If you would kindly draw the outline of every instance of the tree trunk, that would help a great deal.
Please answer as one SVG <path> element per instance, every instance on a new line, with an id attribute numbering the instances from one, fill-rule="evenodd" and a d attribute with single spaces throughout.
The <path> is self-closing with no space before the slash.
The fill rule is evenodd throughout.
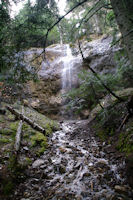
<path id="1" fill-rule="evenodd" d="M 22 134 L 22 130 L 23 122 L 24 121 L 20 120 L 17 131 L 16 136 L 16 140 L 14 146 L 14 147 L 17 153 L 19 151 L 20 147 L 21 140 Z M 24 109 L 22 106 L 22 114 L 24 114 Z"/>
<path id="2" fill-rule="evenodd" d="M 14 147 L 16 152 L 18 152 L 20 148 L 20 146 L 22 131 L 23 122 L 22 119 L 19 123 L 16 135 L 16 139 Z"/>
<path id="3" fill-rule="evenodd" d="M 132 65 L 133 65 L 133 0 L 111 0 L 111 5 L 112 3 L 113 10 L 115 14 L 116 20 L 118 24 L 120 31 L 122 34 L 123 39 L 128 55 Z"/>
<path id="4" fill-rule="evenodd" d="M 29 124 L 32 128 L 44 134 L 45 136 L 46 132 L 45 129 L 44 129 L 40 126 L 27 117 L 25 116 L 21 113 L 17 111 L 11 107 L 10 106 L 6 106 L 7 109 L 19 119 L 24 121 Z"/>

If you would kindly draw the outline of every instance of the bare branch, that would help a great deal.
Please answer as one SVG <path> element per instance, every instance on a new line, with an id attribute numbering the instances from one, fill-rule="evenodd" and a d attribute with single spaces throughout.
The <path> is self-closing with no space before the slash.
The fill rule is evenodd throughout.
<path id="1" fill-rule="evenodd" d="M 98 4 L 103 0 L 98 1 L 89 11 L 88 11 L 84 17 L 84 19 L 83 17 L 81 21 L 80 22 L 80 26 L 77 28 L 79 29 L 87 16 L 88 16 L 88 14 L 92 13 L 90 12 L 94 10 L 96 6 L 98 6 Z M 101 8 L 98 8 L 98 10 L 94 11 L 89 18 L 90 18 L 99 10 L 103 7 L 103 6 L 103 5 L 99 7 Z"/>
<path id="2" fill-rule="evenodd" d="M 43 46 L 44 49 L 41 54 L 40 54 L 30 61 L 31 62 L 32 62 L 43 54 L 45 54 L 45 52 L 46 44 L 49 32 L 63 19 L 70 13 L 78 7 L 82 5 L 83 4 L 89 0 L 83 0 L 83 1 L 77 4 L 64 15 L 59 18 L 47 31 L 46 35 L 45 36 L 45 40 Z M 39 39 L 40 41 L 44 36 Z M 101 0 L 98 1 L 100 2 Z"/>
<path id="3" fill-rule="evenodd" d="M 111 94 L 113 95 L 111 96 L 113 96 L 121 102 L 125 101 L 120 97 L 118 96 L 106 85 L 105 84 L 103 81 L 99 76 L 94 69 L 90 67 L 90 66 L 87 62 L 87 61 L 84 57 L 80 44 L 80 41 L 79 43 L 80 53 L 81 53 L 83 60 L 86 65 L 94 75 L 100 82 L 103 87 Z"/>

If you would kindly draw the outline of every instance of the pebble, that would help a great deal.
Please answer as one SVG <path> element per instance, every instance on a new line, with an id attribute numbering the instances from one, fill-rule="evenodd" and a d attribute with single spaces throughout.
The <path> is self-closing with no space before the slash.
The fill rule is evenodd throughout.
<path id="1" fill-rule="evenodd" d="M 32 166 L 33 168 L 37 168 L 44 164 L 45 161 L 41 159 L 37 159 L 37 160 L 33 162 Z"/>
<path id="2" fill-rule="evenodd" d="M 29 148 L 26 146 L 22 148 L 26 151 L 29 151 Z"/>
<path id="3" fill-rule="evenodd" d="M 20 200 L 31 200 L 29 198 L 27 199 L 28 198 L 23 198 Z"/>

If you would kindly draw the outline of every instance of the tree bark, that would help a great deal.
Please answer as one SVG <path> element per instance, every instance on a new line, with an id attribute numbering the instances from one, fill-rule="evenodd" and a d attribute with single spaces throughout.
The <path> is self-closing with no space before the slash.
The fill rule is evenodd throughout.
<path id="1" fill-rule="evenodd" d="M 16 152 L 18 152 L 20 148 L 21 137 L 22 133 L 22 128 L 23 122 L 24 121 L 20 120 L 17 131 L 16 135 L 16 139 L 14 147 Z"/>
<path id="2" fill-rule="evenodd" d="M 46 134 L 45 128 L 44 130 L 41 126 L 40 126 L 32 121 L 32 120 L 25 116 L 21 113 L 17 111 L 11 107 L 10 106 L 6 106 L 6 107 L 10 112 L 16 116 L 17 116 L 17 118 L 22 120 L 29 124 L 32 128 L 38 131 L 44 133 L 42 134 Z"/>
<path id="3" fill-rule="evenodd" d="M 116 20 L 119 27 L 120 31 L 122 34 L 123 39 L 128 55 L 132 65 L 133 65 L 133 0 L 111 0 L 111 5 L 112 3 L 113 10 L 115 14 Z"/>
<path id="4" fill-rule="evenodd" d="M 22 136 L 22 130 L 23 122 L 24 121 L 20 120 L 17 131 L 16 135 L 16 139 L 15 142 L 14 147 L 17 153 L 19 151 L 20 147 L 21 140 Z M 22 106 L 22 114 L 24 114 L 24 109 Z"/>

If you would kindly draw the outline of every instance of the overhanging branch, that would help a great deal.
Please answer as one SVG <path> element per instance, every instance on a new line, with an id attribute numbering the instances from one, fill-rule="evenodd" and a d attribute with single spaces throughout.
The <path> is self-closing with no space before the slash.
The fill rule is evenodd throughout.
<path id="1" fill-rule="evenodd" d="M 45 40 L 43 46 L 44 49 L 41 54 L 40 54 L 30 61 L 32 62 L 43 54 L 45 54 L 45 52 L 46 44 L 49 32 L 63 19 L 70 13 L 78 7 L 82 5 L 83 4 L 89 0 L 83 0 L 83 1 L 77 4 L 64 15 L 57 20 L 48 30 L 47 28 L 47 33 L 45 35 Z M 43 39 L 44 36 L 39 39 L 39 40 Z M 101 1 L 103 0 L 99 0 L 99 2 Z"/>

